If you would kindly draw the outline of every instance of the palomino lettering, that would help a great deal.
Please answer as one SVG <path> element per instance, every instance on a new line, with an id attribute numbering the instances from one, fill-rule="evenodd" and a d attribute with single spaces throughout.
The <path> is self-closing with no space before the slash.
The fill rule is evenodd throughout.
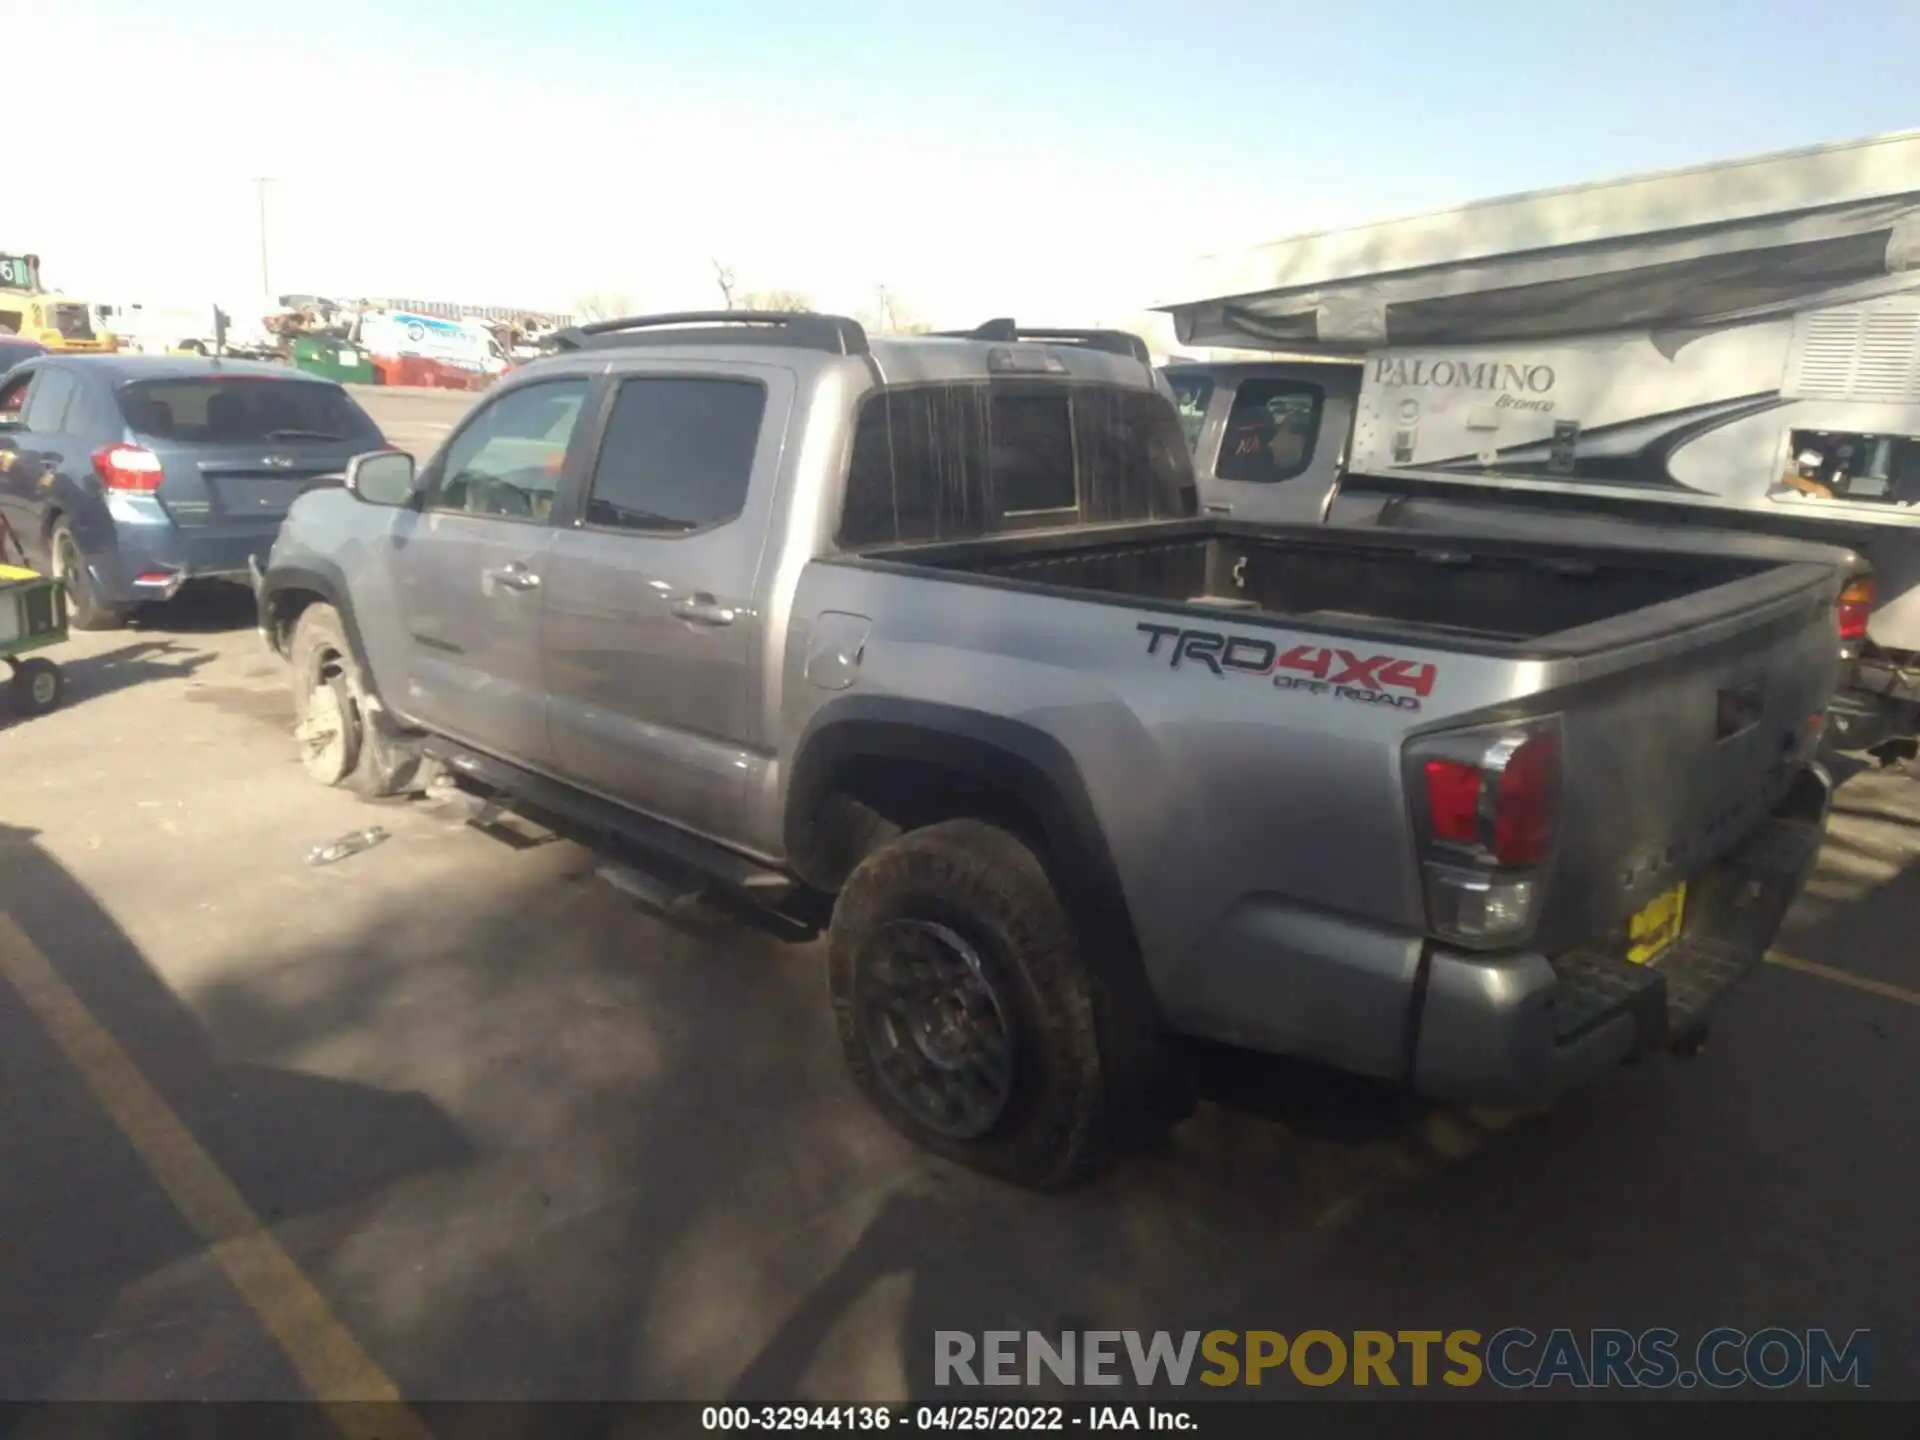
<path id="1" fill-rule="evenodd" d="M 1445 388 L 1487 391 L 1517 391 L 1545 394 L 1554 388 L 1556 377 L 1552 367 L 1544 364 L 1527 365 L 1488 360 L 1473 361 L 1382 356 L 1375 360 L 1374 380 L 1378 383 L 1424 388 Z"/>

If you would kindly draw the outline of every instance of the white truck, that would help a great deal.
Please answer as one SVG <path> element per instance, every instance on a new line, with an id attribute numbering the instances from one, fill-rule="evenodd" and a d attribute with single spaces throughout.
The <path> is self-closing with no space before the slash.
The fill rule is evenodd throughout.
<path id="1" fill-rule="evenodd" d="M 154 304 L 143 302 L 112 301 L 93 304 L 94 328 L 115 336 L 122 351 L 153 354 L 224 354 L 240 358 L 267 359 L 277 355 L 277 343 L 263 322 L 270 307 L 259 301 L 214 303 Z M 217 311 L 227 316 L 224 331 L 217 321 Z"/>
<path id="2" fill-rule="evenodd" d="M 1821 543 L 1858 552 L 1873 569 L 1842 614 L 1857 666 L 1831 717 L 1837 744 L 1910 752 L 1920 710 L 1920 131 L 1674 172 L 1488 201 L 1438 215 L 1298 238 L 1207 261 L 1170 310 L 1183 345 L 1271 351 L 1271 362 L 1170 365 L 1207 508 L 1243 520 L 1301 520 L 1571 536 L 1696 547 L 1709 530 L 1729 544 Z"/>

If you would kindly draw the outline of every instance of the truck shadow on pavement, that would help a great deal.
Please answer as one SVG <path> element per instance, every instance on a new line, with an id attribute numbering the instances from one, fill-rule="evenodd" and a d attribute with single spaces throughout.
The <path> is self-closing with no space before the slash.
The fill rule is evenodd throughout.
<path id="1" fill-rule="evenodd" d="M 83 1073 L 18 990 L 19 960 L 0 968 L 0 1398 L 302 1398 L 298 1382 L 208 1255 L 208 1236 L 196 1234 L 91 1085 L 112 1085 L 111 1066 Z M 37 845 L 34 832 L 0 824 L 0 909 L 13 918 L 86 1014 L 111 1036 L 269 1228 L 377 1195 L 409 1174 L 465 1163 L 472 1150 L 448 1118 L 423 1097 L 221 1058 L 196 1020 L 87 890 Z M 172 1333 L 164 1364 L 148 1360 L 155 1339 Z M 192 1190 L 203 1176 L 171 1176 L 170 1185 Z"/>
<path id="2" fill-rule="evenodd" d="M 1867 1327 L 1877 1334 L 1876 1396 L 1914 1391 L 1910 1185 L 1851 1182 L 1912 1118 L 1911 1028 L 1871 1048 L 1847 1039 L 1858 994 L 1769 967 L 1731 997 L 1705 1057 L 1652 1060 L 1525 1118 L 1428 1110 L 1302 1067 L 1235 1057 L 1216 1068 L 1210 1100 L 1161 1147 L 1070 1196 L 1036 1197 L 944 1165 L 897 1138 L 861 1102 L 841 1071 L 818 947 L 742 930 L 676 929 L 593 878 L 594 857 L 564 841 L 511 854 L 467 828 L 394 821 L 395 841 L 325 872 L 353 924 L 195 986 L 191 1019 L 86 897 L 45 861 L 16 913 L 140 1060 L 265 1216 L 289 1217 L 300 1260 L 411 1399 L 953 1399 L 934 1385 L 937 1330 L 1475 1329 L 1666 1325 L 1694 1337 L 1717 1325 Z M 111 1145 L 54 1138 L 85 1108 L 42 1080 L 23 1142 L 57 1178 L 0 1201 L 0 1222 L 34 1259 L 29 1289 L 0 1288 L 0 1335 L 60 1337 L 0 1350 L 6 1393 L 55 1383 L 122 1287 L 191 1250 L 190 1242 L 129 1211 L 132 1182 L 91 1179 Z M 361 1082 L 292 1078 L 295 1063 Z"/>

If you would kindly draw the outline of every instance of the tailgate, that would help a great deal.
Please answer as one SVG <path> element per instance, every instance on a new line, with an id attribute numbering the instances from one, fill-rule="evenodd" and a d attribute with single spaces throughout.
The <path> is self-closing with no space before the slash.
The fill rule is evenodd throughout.
<path id="1" fill-rule="evenodd" d="M 319 477 L 342 474 L 351 455 L 321 459 L 305 456 L 278 455 L 273 465 L 262 454 L 204 459 L 189 453 L 162 454 L 164 476 L 159 498 L 182 527 L 204 524 L 229 524 L 253 520 L 279 520 L 302 491 Z"/>
<path id="2" fill-rule="evenodd" d="M 1550 638 L 1550 706 L 1559 712 L 1564 755 L 1557 849 L 1538 938 L 1545 945 L 1578 943 L 1618 925 L 1737 845 L 1784 796 L 1800 764 L 1811 756 L 1839 671 L 1836 602 L 1843 577 L 1829 565 L 1788 564 L 1660 606 Z"/>

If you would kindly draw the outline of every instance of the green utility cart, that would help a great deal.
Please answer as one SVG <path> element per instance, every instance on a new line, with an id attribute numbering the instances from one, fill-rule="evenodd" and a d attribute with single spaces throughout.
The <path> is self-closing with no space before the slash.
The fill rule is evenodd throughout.
<path id="1" fill-rule="evenodd" d="M 19 658 L 25 654 L 63 641 L 69 632 L 65 590 L 61 582 L 7 562 L 8 550 L 19 548 L 4 518 L 0 518 L 0 657 L 12 672 L 7 694 L 15 713 L 28 716 L 43 714 L 57 707 L 62 697 L 62 674 L 57 664 L 43 657 Z"/>

